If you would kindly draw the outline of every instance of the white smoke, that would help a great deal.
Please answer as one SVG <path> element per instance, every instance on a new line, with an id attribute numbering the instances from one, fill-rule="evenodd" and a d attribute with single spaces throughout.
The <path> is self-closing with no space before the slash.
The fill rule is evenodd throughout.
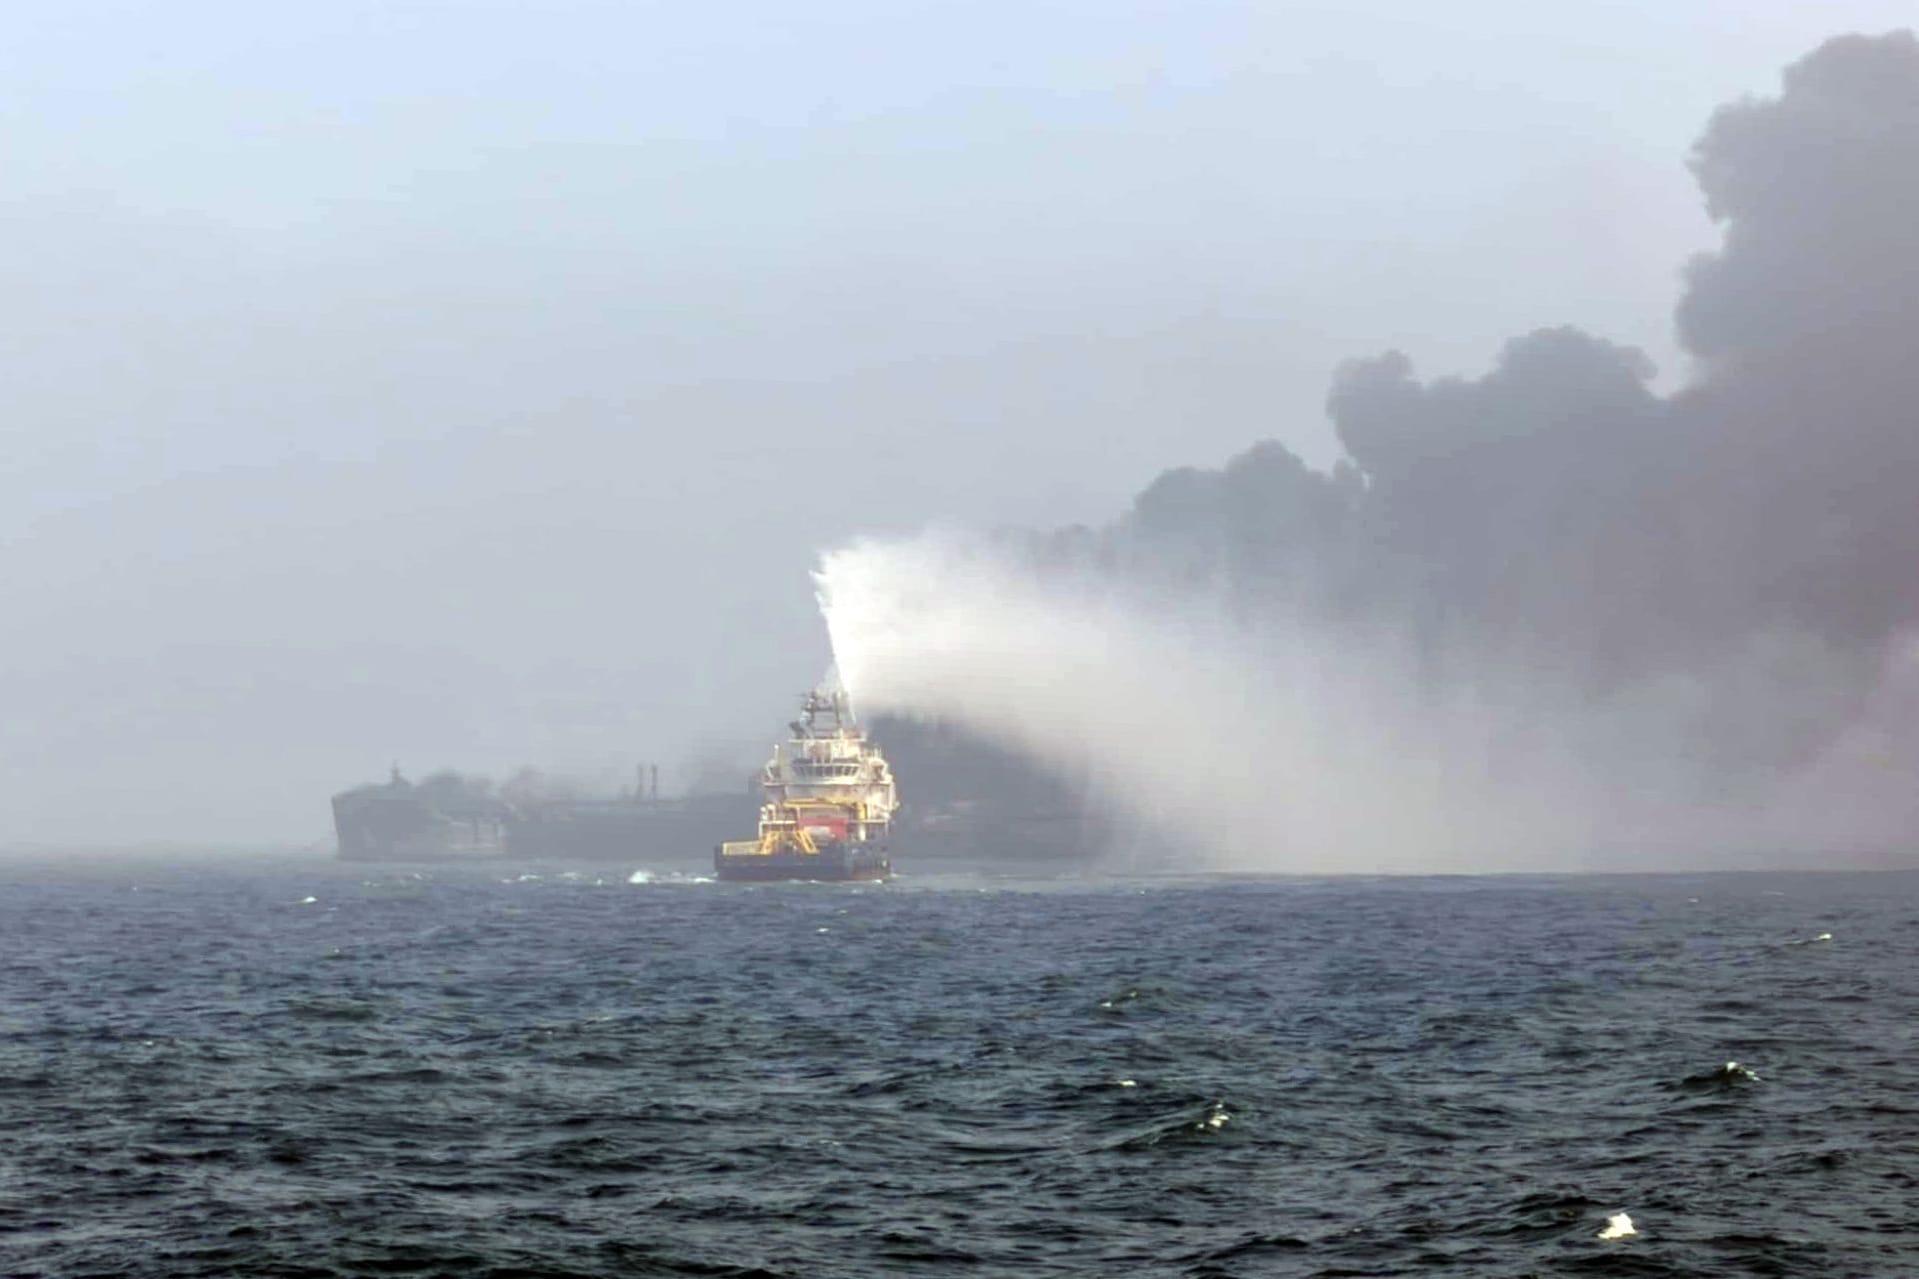
<path id="1" fill-rule="evenodd" d="M 1687 757 L 1685 725 L 1727 704 L 1730 690 L 1785 664 L 1816 683 L 1818 653 L 1774 643 L 1727 660 L 1725 678 L 1708 683 L 1668 681 L 1591 701 L 1537 673 L 1503 673 L 1437 694 L 1392 640 L 1362 641 L 1288 621 L 1234 619 L 1201 588 L 1166 593 L 1093 569 L 1042 572 L 984 541 L 952 534 L 859 543 L 825 554 L 816 580 L 840 675 L 858 708 L 953 724 L 1087 782 L 1139 837 L 1136 848 L 1174 855 L 1183 866 L 1294 873 L 1624 869 L 1790 862 L 1794 850 L 1885 842 L 1913 815 L 1908 801 L 1890 827 L 1862 835 L 1854 814 L 1820 802 L 1832 756 L 1811 761 L 1762 793 L 1713 794 L 1712 773 Z M 1843 748 L 1891 758 L 1883 727 L 1863 726 Z"/>

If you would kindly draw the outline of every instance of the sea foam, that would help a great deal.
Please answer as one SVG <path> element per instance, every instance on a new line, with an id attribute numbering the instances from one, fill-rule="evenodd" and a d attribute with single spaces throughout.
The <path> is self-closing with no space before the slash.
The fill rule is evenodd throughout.
<path id="1" fill-rule="evenodd" d="M 1602 1240 L 1613 1240 L 1636 1235 L 1638 1232 L 1630 1216 L 1626 1212 L 1622 1211 L 1608 1217 L 1605 1227 L 1598 1232 L 1596 1237 Z"/>

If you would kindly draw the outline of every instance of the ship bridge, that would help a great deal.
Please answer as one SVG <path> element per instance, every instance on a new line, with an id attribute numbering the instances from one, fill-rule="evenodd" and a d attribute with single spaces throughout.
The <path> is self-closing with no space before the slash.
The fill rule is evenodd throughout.
<path id="1" fill-rule="evenodd" d="M 803 801 L 837 804 L 857 812 L 863 821 L 885 822 L 897 807 L 895 784 L 888 763 L 859 726 L 846 693 L 841 689 L 815 690 L 803 698 L 800 717 L 790 722 L 790 740 L 776 745 L 762 775 L 762 789 L 769 804 Z"/>

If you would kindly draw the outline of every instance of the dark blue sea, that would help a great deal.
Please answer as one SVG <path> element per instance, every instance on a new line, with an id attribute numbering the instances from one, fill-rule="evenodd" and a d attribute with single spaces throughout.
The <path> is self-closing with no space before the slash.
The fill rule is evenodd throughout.
<path id="1" fill-rule="evenodd" d="M 1178 880 L 916 874 L 888 886 L 729 886 L 605 867 L 356 867 L 322 861 L 166 863 L 0 864 L 0 1274 L 75 1276 L 886 1276 L 1919 1275 L 1919 875 L 1909 873 L 1548 878 Z M 1637 1233 L 1597 1237 L 1623 1211 Z"/>

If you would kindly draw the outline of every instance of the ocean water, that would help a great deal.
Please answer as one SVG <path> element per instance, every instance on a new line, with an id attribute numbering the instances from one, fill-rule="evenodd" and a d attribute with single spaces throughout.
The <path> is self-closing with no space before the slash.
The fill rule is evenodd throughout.
<path id="1" fill-rule="evenodd" d="M 355 867 L 321 863 L 0 865 L 0 1273 L 11 1275 L 321 1276 L 1436 1275 L 1898 1275 L 1919 1273 L 1919 874 L 1343 880 L 1137 880 L 918 875 L 888 886 L 728 886 L 616 869 Z M 1597 1237 L 1622 1210 L 1637 1233 Z"/>

